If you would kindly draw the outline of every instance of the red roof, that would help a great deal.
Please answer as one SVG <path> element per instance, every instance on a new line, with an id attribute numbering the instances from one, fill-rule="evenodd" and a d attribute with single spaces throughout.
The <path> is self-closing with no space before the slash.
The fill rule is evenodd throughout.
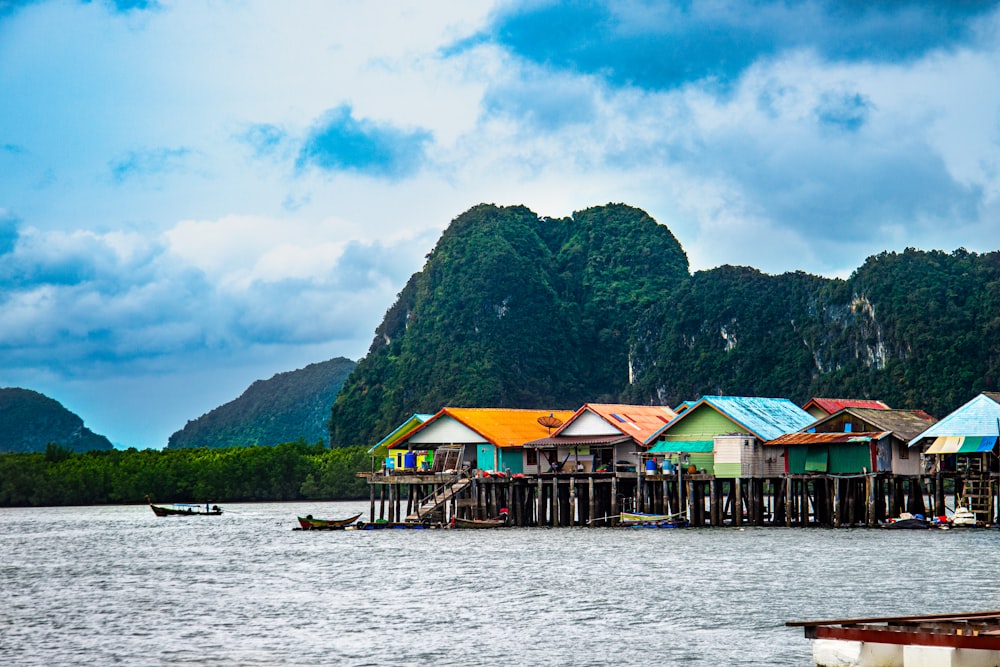
<path id="1" fill-rule="evenodd" d="M 828 414 L 833 414 L 845 408 L 862 408 L 886 410 L 891 409 L 887 404 L 879 400 L 861 399 L 825 398 L 813 398 L 803 406 L 804 410 L 808 411 L 810 407 L 814 406 L 818 407 Z"/>

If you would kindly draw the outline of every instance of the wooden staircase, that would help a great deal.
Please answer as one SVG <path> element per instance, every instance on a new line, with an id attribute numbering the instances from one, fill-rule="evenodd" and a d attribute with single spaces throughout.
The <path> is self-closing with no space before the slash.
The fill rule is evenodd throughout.
<path id="1" fill-rule="evenodd" d="M 978 520 L 989 523 L 991 519 L 993 498 L 991 481 L 988 477 L 974 478 L 965 479 L 960 498 L 957 504 L 966 507 L 975 514 Z"/>
<path id="2" fill-rule="evenodd" d="M 441 509 L 445 503 L 453 498 L 468 486 L 472 482 L 472 478 L 462 478 L 443 484 L 436 488 L 432 494 L 420 500 L 416 509 L 414 512 L 406 516 L 405 522 L 419 522 L 429 515 Z"/>

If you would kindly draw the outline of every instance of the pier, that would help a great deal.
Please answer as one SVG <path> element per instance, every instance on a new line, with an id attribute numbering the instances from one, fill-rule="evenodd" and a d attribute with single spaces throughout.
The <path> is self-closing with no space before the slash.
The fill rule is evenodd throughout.
<path id="1" fill-rule="evenodd" d="M 877 527 L 904 515 L 944 516 L 953 512 L 957 503 L 972 510 L 982 526 L 998 524 L 997 509 L 1000 505 L 998 474 L 994 472 L 964 471 L 911 476 L 886 473 L 839 475 L 819 474 L 729 478 L 698 472 L 648 473 L 638 467 L 633 471 L 593 472 L 568 472 L 510 475 L 474 469 L 440 472 L 409 470 L 385 470 L 358 474 L 366 478 L 370 486 L 369 520 L 396 523 L 446 523 L 454 516 L 465 519 L 488 519 L 507 508 L 511 527 L 599 527 L 616 525 L 621 512 L 642 512 L 685 517 L 691 526 Z"/>

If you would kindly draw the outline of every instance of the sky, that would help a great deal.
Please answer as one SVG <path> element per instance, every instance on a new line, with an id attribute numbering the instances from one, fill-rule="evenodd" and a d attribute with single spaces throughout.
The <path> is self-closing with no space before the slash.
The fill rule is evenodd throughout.
<path id="1" fill-rule="evenodd" d="M 674 232 L 696 271 L 726 264 L 845 277 L 873 254 L 910 248 L 987 252 L 1000 248 L 1000 11 L 997 2 L 754 1 L 744 0 L 579 2 L 168 0 L 0 0 L 0 386 L 26 387 L 55 398 L 119 447 L 158 448 L 189 421 L 238 396 L 253 381 L 342 355 L 356 360 L 366 353 L 377 325 L 451 220 L 478 203 L 523 204 L 541 216 L 563 217 L 588 207 L 617 201 L 641 208 Z"/>

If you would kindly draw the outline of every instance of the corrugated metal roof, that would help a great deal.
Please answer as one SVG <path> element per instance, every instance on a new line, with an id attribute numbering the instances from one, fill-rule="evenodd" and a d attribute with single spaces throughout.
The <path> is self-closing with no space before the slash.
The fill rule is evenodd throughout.
<path id="1" fill-rule="evenodd" d="M 646 451 L 649 453 L 709 453 L 713 451 L 714 447 L 714 440 L 685 440 L 681 441 L 662 441 L 657 443 Z"/>
<path id="2" fill-rule="evenodd" d="M 844 412 L 852 415 L 880 430 L 892 431 L 895 436 L 901 440 L 908 440 L 915 437 L 937 421 L 934 417 L 922 410 L 869 409 L 865 408 L 847 408 Z"/>
<path id="3" fill-rule="evenodd" d="M 789 433 L 764 443 L 769 446 L 840 444 L 871 442 L 873 440 L 879 440 L 890 435 L 889 431 L 882 432 L 828 433 Z"/>
<path id="4" fill-rule="evenodd" d="M 558 436 L 569 424 L 586 411 L 593 412 L 613 426 L 641 443 L 676 417 L 676 413 L 671 408 L 664 406 L 653 406 L 618 404 L 610 404 L 588 403 L 577 410 L 573 417 L 560 427 L 552 436 Z"/>
<path id="5" fill-rule="evenodd" d="M 814 417 L 787 399 L 777 398 L 714 396 L 704 396 L 695 405 L 683 412 L 670 423 L 662 428 L 645 441 L 648 444 L 683 420 L 706 406 L 713 408 L 763 441 L 771 440 L 784 434 L 797 431 L 815 422 Z"/>
<path id="6" fill-rule="evenodd" d="M 489 442 L 498 447 L 521 447 L 525 442 L 549 435 L 549 429 L 538 423 L 538 418 L 552 415 L 564 421 L 572 416 L 573 412 L 568 410 L 546 410 L 487 408 L 443 408 L 437 415 L 423 424 L 422 428 L 444 415 L 448 415 L 481 435 Z"/>
<path id="7" fill-rule="evenodd" d="M 633 439 L 629 436 L 622 434 L 623 435 L 597 436 L 553 436 L 531 441 L 525 443 L 523 447 L 530 448 L 539 448 L 568 447 L 588 445 L 603 445 L 608 446 L 623 443 Z"/>
<path id="8" fill-rule="evenodd" d="M 962 406 L 910 440 L 910 447 L 927 438 L 936 438 L 942 436 L 988 436 L 1000 434 L 1000 394 L 992 393 L 981 393 Z"/>
<path id="9" fill-rule="evenodd" d="M 890 409 L 888 405 L 881 401 L 868 399 L 832 398 L 813 398 L 803 406 L 803 410 L 808 410 L 811 405 L 815 405 L 829 414 L 832 414 L 846 408 L 863 408 L 883 410 Z"/>
<path id="10" fill-rule="evenodd" d="M 435 416 L 431 414 L 416 413 L 408 419 L 368 450 L 369 454 L 380 456 L 386 455 L 388 448 L 400 440 L 404 438 L 422 424 Z"/>

